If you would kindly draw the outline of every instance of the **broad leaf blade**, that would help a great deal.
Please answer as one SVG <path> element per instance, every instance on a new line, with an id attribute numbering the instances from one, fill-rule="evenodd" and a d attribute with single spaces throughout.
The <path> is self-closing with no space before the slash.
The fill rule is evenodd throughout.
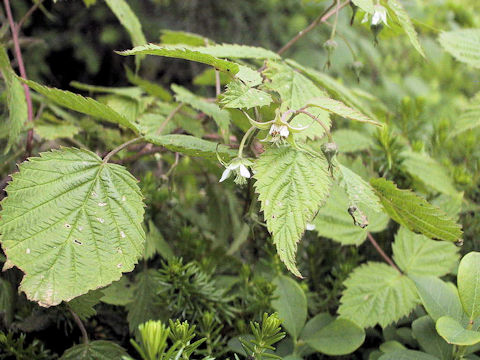
<path id="1" fill-rule="evenodd" d="M 439 35 L 439 41 L 443 48 L 459 61 L 466 63 L 476 68 L 480 68 L 480 29 L 461 29 L 442 33 Z"/>
<path id="2" fill-rule="evenodd" d="M 274 52 L 260 47 L 242 45 L 234 44 L 223 44 L 219 45 L 216 45 L 204 47 L 198 47 L 191 49 L 199 52 L 219 58 L 242 59 L 280 59 L 280 56 Z"/>
<path id="3" fill-rule="evenodd" d="M 427 201 L 408 190 L 401 190 L 396 187 L 394 183 L 383 178 L 377 178 L 370 181 L 385 210 L 392 219 L 416 233 L 421 233 L 430 238 L 437 240 L 445 240 L 455 242 L 459 241 L 462 235 L 461 226 L 439 209 L 429 204 Z"/>
<path id="4" fill-rule="evenodd" d="M 221 96 L 220 104 L 224 107 L 228 108 L 249 109 L 253 107 L 259 107 L 269 105 L 273 100 L 271 96 L 267 93 L 257 89 L 252 88 L 246 85 L 239 81 L 231 81 L 227 86 L 227 90 Z"/>
<path id="5" fill-rule="evenodd" d="M 457 278 L 457 284 L 460 298 L 463 308 L 472 321 L 480 316 L 480 252 L 470 252 L 462 258 L 459 266 Z"/>
<path id="6" fill-rule="evenodd" d="M 421 317 L 412 322 L 412 330 L 414 338 L 417 340 L 422 350 L 437 357 L 438 359 L 443 360 L 452 360 L 452 346 L 446 343 L 438 334 L 435 327 L 435 323 L 430 316 L 426 315 L 426 316 Z"/>
<path id="7" fill-rule="evenodd" d="M 291 147 L 276 147 L 267 149 L 256 162 L 254 167 L 256 183 L 255 188 L 261 202 L 261 206 L 268 229 L 273 236 L 273 241 L 276 245 L 278 254 L 289 270 L 297 276 L 301 276 L 296 266 L 295 258 L 297 246 L 306 228 L 307 222 L 311 221 L 313 217 L 328 196 L 331 180 L 327 170 L 328 166 L 326 159 Z"/>
<path id="8" fill-rule="evenodd" d="M 45 306 L 57 305 L 62 301 L 67 301 L 94 289 L 105 286 L 120 278 L 123 272 L 131 271 L 142 253 L 145 235 L 141 226 L 144 212 L 142 198 L 136 179 L 121 166 L 103 163 L 97 155 L 89 151 L 69 148 L 44 153 L 21 164 L 18 173 L 12 175 L 13 180 L 6 189 L 8 196 L 2 203 L 0 229 L 2 246 L 8 260 L 25 273 L 20 289 L 26 293 L 28 298 Z"/>
<path id="9" fill-rule="evenodd" d="M 86 344 L 82 344 L 76 345 L 65 351 L 60 360 L 93 360 L 91 359 L 100 360 L 117 360 L 127 355 L 126 351 L 120 346 L 114 343 L 109 341 L 100 340 L 98 341 L 93 341 Z"/>
<path id="10" fill-rule="evenodd" d="M 389 352 L 381 356 L 378 360 L 438 360 L 435 356 L 425 353 L 419 351 L 409 350 L 399 350 L 395 351 Z"/>
<path id="11" fill-rule="evenodd" d="M 436 328 L 438 333 L 447 343 L 456 345 L 465 346 L 469 346 L 474 345 L 480 342 L 480 332 L 465 329 L 458 321 L 452 318 L 447 316 L 443 316 L 437 320 L 436 324 Z"/>
<path id="12" fill-rule="evenodd" d="M 365 205 L 366 206 L 375 212 L 379 212 L 383 210 L 382 209 L 380 202 L 377 196 L 371 186 L 366 182 L 358 175 L 354 172 L 348 168 L 340 164 L 339 168 L 343 177 L 343 182 L 348 196 L 351 204 L 355 204 L 359 206 Z"/>

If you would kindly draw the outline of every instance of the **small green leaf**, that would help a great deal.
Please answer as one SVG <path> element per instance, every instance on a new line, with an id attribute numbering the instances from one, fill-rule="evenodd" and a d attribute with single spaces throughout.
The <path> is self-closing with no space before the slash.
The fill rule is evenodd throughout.
<path id="1" fill-rule="evenodd" d="M 162 136 L 148 135 L 146 137 L 146 141 L 150 142 L 156 145 L 163 146 L 168 149 L 175 152 L 179 152 L 186 155 L 197 157 L 201 157 L 213 160 L 217 159 L 216 154 L 217 152 L 225 161 L 234 158 L 237 154 L 237 152 L 224 145 L 219 145 L 216 143 L 194 137 L 194 136 L 178 134 L 171 134 Z"/>
<path id="2" fill-rule="evenodd" d="M 419 295 L 423 305 L 428 314 L 429 314 L 435 322 L 441 317 L 447 315 L 465 324 L 468 323 L 468 318 L 463 310 L 458 293 L 456 288 L 446 283 L 434 276 L 412 276 L 416 286 Z"/>
<path id="3" fill-rule="evenodd" d="M 349 153 L 356 153 L 371 148 L 373 145 L 372 137 L 370 135 L 359 132 L 354 130 L 348 129 L 340 129 L 333 132 L 332 133 L 333 138 L 338 147 L 340 153 L 346 152 Z"/>
<path id="4" fill-rule="evenodd" d="M 295 341 L 298 337 L 305 324 L 307 316 L 307 300 L 304 292 L 297 282 L 290 278 L 285 276 L 279 276 L 274 279 L 273 283 L 276 287 L 274 294 L 276 299 L 272 301 L 272 307 L 278 312 L 278 316 L 282 321 L 282 325 L 292 337 Z"/>
<path id="5" fill-rule="evenodd" d="M 68 302 L 68 306 L 81 318 L 79 319 L 85 320 L 92 316 L 96 315 L 96 312 L 94 308 L 100 301 L 103 296 L 103 292 L 100 290 L 93 290 Z"/>
<path id="6" fill-rule="evenodd" d="M 262 77 L 258 71 L 251 68 L 251 67 L 243 65 L 239 65 L 239 70 L 235 77 L 243 82 L 247 85 L 251 87 L 253 87 L 261 84 L 263 80 Z"/>
<path id="7" fill-rule="evenodd" d="M 171 248 L 165 240 L 161 232 L 150 219 L 148 225 L 149 232 L 146 235 L 145 252 L 144 259 L 148 260 L 154 257 L 157 253 L 161 255 L 164 259 L 172 258 L 174 254 Z"/>
<path id="8" fill-rule="evenodd" d="M 417 298 L 414 283 L 407 277 L 386 264 L 373 262 L 370 262 L 355 269 L 344 283 L 346 287 L 340 300 L 341 304 L 338 311 L 341 317 L 348 319 L 364 327 L 369 327 L 379 324 L 384 327 L 404 316 L 408 315 L 414 308 L 417 302 Z"/>
<path id="9" fill-rule="evenodd" d="M 365 12 L 373 14 L 374 10 L 374 5 L 373 0 L 352 0 L 353 3 Z"/>
<path id="10" fill-rule="evenodd" d="M 219 58 L 240 59 L 280 59 L 280 56 L 274 52 L 268 50 L 261 47 L 249 46 L 233 44 L 223 44 L 219 45 L 207 46 L 193 48 L 191 49 L 199 52 Z"/>
<path id="11" fill-rule="evenodd" d="M 116 53 L 125 56 L 143 54 L 161 56 L 188 60 L 203 63 L 212 66 L 221 71 L 234 75 L 239 71 L 239 65 L 235 63 L 217 58 L 213 56 L 189 49 L 184 46 L 178 45 L 164 45 L 166 46 L 151 44 L 140 46 L 138 46 L 130 50 L 120 51 Z"/>
<path id="12" fill-rule="evenodd" d="M 385 210 L 392 219 L 416 233 L 421 233 L 430 238 L 437 240 L 445 240 L 455 242 L 461 238 L 462 233 L 461 226 L 439 209 L 431 205 L 425 200 L 409 190 L 399 190 L 394 183 L 383 178 L 377 178 L 370 181 Z"/>
<path id="13" fill-rule="evenodd" d="M 223 107 L 230 108 L 249 109 L 253 107 L 259 107 L 269 105 L 273 100 L 269 94 L 260 90 L 255 89 L 248 86 L 237 80 L 230 82 L 227 86 L 227 90 L 222 94 L 221 98 L 220 103 Z"/>
<path id="14" fill-rule="evenodd" d="M 15 295 L 14 290 L 10 282 L 4 279 L 0 278 L 0 319 L 8 326 L 10 325 L 13 319 L 14 312 L 15 306 Z"/>
<path id="15" fill-rule="evenodd" d="M 108 304 L 120 306 L 124 306 L 132 302 L 135 298 L 135 286 L 130 282 L 126 276 L 122 276 L 122 278 L 118 281 L 114 282 L 101 290 L 103 294 L 102 298 L 100 300 L 105 303 Z"/>
<path id="16" fill-rule="evenodd" d="M 306 228 L 307 222 L 312 221 L 313 217 L 328 196 L 331 182 L 330 176 L 327 170 L 328 166 L 326 159 L 319 155 L 313 155 L 305 151 L 286 146 L 282 147 L 267 148 L 254 165 L 256 183 L 255 188 L 261 202 L 261 210 L 263 211 L 269 232 L 273 234 L 273 240 L 280 258 L 289 270 L 297 276 L 301 276 L 296 266 L 296 257 L 297 244 L 300 240 Z"/>
<path id="17" fill-rule="evenodd" d="M 462 258 L 459 266 L 457 278 L 457 284 L 460 298 L 463 308 L 472 321 L 480 316 L 480 252 L 470 252 Z"/>
<path id="18" fill-rule="evenodd" d="M 419 351 L 409 350 L 396 350 L 398 351 L 389 352 L 381 356 L 378 360 L 439 360 L 435 356 L 425 353 Z"/>
<path id="19" fill-rule="evenodd" d="M 306 343 L 314 349 L 324 354 L 335 356 L 350 354 L 361 346 L 365 339 L 365 330 L 349 320 L 340 318 L 341 319 L 336 319 L 306 339 Z"/>
<path id="20" fill-rule="evenodd" d="M 426 315 L 417 319 L 412 322 L 412 328 L 413 334 L 415 338 L 418 342 L 422 350 L 437 357 L 438 359 L 443 360 L 452 360 L 452 345 L 447 344 L 438 334 L 435 327 L 435 323 L 430 316 Z"/>
<path id="21" fill-rule="evenodd" d="M 339 168 L 343 177 L 345 188 L 351 204 L 361 206 L 365 205 L 372 210 L 377 213 L 383 211 L 379 200 L 371 186 L 366 182 L 358 175 L 348 168 L 340 164 Z"/>
<path id="22" fill-rule="evenodd" d="M 170 102 L 172 99 L 172 95 L 163 87 L 159 85 L 148 80 L 142 78 L 136 74 L 135 74 L 126 66 L 126 72 L 127 78 L 130 83 L 135 85 L 139 87 L 143 90 L 148 94 L 156 97 L 164 101 Z"/>
<path id="23" fill-rule="evenodd" d="M 70 124 L 62 124 L 46 123 L 42 123 L 37 120 L 34 124 L 35 133 L 36 133 L 42 138 L 48 140 L 54 140 L 60 138 L 71 138 L 78 134 L 80 130 L 77 126 Z"/>
<path id="24" fill-rule="evenodd" d="M 50 100 L 59 105 L 75 111 L 111 122 L 119 124 L 138 132 L 137 126 L 126 118 L 115 111 L 111 108 L 91 98 L 82 96 L 71 92 L 44 86 L 30 80 L 23 80 L 28 86 L 43 95 Z"/>
<path id="25" fill-rule="evenodd" d="M 165 30 L 161 30 L 162 35 L 161 35 L 160 39 L 163 44 L 168 44 L 173 45 L 182 44 L 192 46 L 203 46 L 205 43 L 205 41 L 211 42 L 212 41 L 200 35 L 188 32 L 180 31 L 175 31 L 167 29 L 163 29 Z"/>
<path id="26" fill-rule="evenodd" d="M 93 93 L 102 93 L 116 95 L 126 97 L 134 100 L 138 100 L 143 96 L 143 92 L 140 88 L 136 87 L 109 87 L 99 86 L 88 84 L 83 83 L 75 81 L 71 81 L 69 85 L 77 89 L 87 91 Z"/>
<path id="27" fill-rule="evenodd" d="M 3 200 L 0 215 L 0 240 L 7 259 L 25 273 L 20 288 L 30 300 L 39 302 L 43 306 L 51 306 L 70 300 L 91 290 L 105 286 L 120 278 L 123 272 L 132 271 L 137 260 L 142 255 L 145 236 L 142 227 L 144 208 L 141 194 L 135 178 L 122 166 L 105 163 L 96 154 L 89 151 L 70 148 L 64 148 L 43 153 L 19 165 L 19 172 L 12 175 L 13 179 L 6 189 L 8 196 Z"/>
<path id="28" fill-rule="evenodd" d="M 454 270 L 458 262 L 459 257 L 458 252 L 458 248 L 453 243 L 433 241 L 422 235 L 418 235 L 401 226 L 395 237 L 395 241 L 392 246 L 394 261 L 407 275 L 431 275 L 440 277 L 445 275 Z"/>
<path id="29" fill-rule="evenodd" d="M 393 11 L 396 16 L 399 23 L 407 35 L 411 43 L 416 50 L 425 58 L 425 54 L 421 45 L 418 39 L 418 36 L 416 31 L 408 14 L 401 3 L 396 0 L 388 0 L 388 4 Z"/>
<path id="30" fill-rule="evenodd" d="M 466 63 L 476 68 L 480 68 L 480 29 L 460 29 L 447 32 L 442 32 L 439 37 L 439 41 L 443 48 L 459 61 Z"/>
<path id="31" fill-rule="evenodd" d="M 82 344 L 76 345 L 72 347 L 65 351 L 60 360 L 118 360 L 127 355 L 126 351 L 120 346 L 110 341 L 98 340 L 100 341 L 93 341 L 86 344 Z"/>
<path id="32" fill-rule="evenodd" d="M 436 328 L 438 333 L 444 340 L 450 344 L 458 345 L 463 346 L 469 346 L 474 345 L 480 342 L 480 332 L 465 329 L 458 321 L 448 316 L 443 316 L 437 320 L 436 324 Z"/>
<path id="33" fill-rule="evenodd" d="M 461 114 L 459 118 L 455 120 L 453 131 L 449 135 L 449 137 L 452 138 L 469 130 L 475 129 L 480 127 L 480 92 L 473 97 L 470 103 L 466 108 Z"/>

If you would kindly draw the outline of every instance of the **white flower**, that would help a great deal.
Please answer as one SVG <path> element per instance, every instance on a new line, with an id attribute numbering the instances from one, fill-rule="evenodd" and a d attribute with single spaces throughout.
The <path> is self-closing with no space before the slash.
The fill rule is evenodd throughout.
<path id="1" fill-rule="evenodd" d="M 252 162 L 250 160 L 241 158 L 236 158 L 229 163 L 226 167 L 219 181 L 222 182 L 229 178 L 231 173 L 234 172 L 236 176 L 234 182 L 238 184 L 245 184 L 247 179 L 251 177 L 250 171 L 248 170 L 248 166 L 252 166 Z"/>
<path id="2" fill-rule="evenodd" d="M 274 123 L 273 123 L 269 131 L 269 135 L 272 137 L 271 141 L 274 142 L 278 142 L 281 140 L 288 138 L 288 137 L 290 133 L 288 126 L 288 124 L 282 125 Z"/>
<path id="3" fill-rule="evenodd" d="M 371 25 L 376 26 L 381 25 L 379 24 L 383 23 L 388 26 L 387 19 L 387 12 L 386 8 L 380 5 L 375 5 L 374 10 L 373 17 L 372 15 Z M 367 12 L 362 20 L 362 24 L 363 23 L 367 22 L 369 18 L 369 14 Z"/>
<path id="4" fill-rule="evenodd" d="M 315 230 L 315 225 L 313 224 L 307 223 L 306 225 L 306 229 L 307 231 L 311 231 Z"/>

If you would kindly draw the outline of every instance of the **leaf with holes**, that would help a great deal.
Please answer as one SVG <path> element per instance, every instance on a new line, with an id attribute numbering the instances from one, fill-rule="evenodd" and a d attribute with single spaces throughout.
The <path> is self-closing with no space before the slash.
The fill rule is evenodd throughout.
<path id="1" fill-rule="evenodd" d="M 10 266 L 14 265 L 25 273 L 20 288 L 29 299 L 47 307 L 69 300 L 93 290 L 107 285 L 121 277 L 122 273 L 132 271 L 137 260 L 143 253 L 145 235 L 141 225 L 144 213 L 142 197 L 135 178 L 121 166 L 105 163 L 95 154 L 89 151 L 72 148 L 64 148 L 43 153 L 19 165 L 19 172 L 12 175 L 12 180 L 6 189 L 8 196 L 3 200 L 0 215 L 0 240 Z"/>
<path id="2" fill-rule="evenodd" d="M 306 228 L 307 222 L 311 221 L 318 210 L 325 201 L 329 193 L 331 180 L 328 170 L 328 164 L 325 158 L 319 155 L 313 155 L 303 150 L 298 150 L 291 147 L 275 147 L 266 149 L 254 165 L 256 183 L 255 184 L 268 229 L 273 236 L 273 240 L 280 258 L 289 270 L 297 276 L 301 276 L 296 266 L 295 258 L 297 246 Z"/>

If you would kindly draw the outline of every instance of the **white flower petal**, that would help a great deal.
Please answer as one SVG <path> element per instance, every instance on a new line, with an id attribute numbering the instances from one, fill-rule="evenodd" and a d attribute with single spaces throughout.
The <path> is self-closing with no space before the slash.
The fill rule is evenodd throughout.
<path id="1" fill-rule="evenodd" d="M 381 13 L 376 11 L 373 15 L 372 17 L 372 21 L 371 24 L 373 25 L 377 25 L 381 22 L 382 18 L 382 14 Z"/>
<path id="2" fill-rule="evenodd" d="M 365 13 L 365 14 L 361 22 L 361 23 L 365 23 L 368 22 L 369 17 L 368 13 Z"/>
<path id="3" fill-rule="evenodd" d="M 227 169 L 232 170 L 234 170 L 238 168 L 241 164 L 240 162 L 236 161 L 233 162 L 227 166 Z"/>
<path id="4" fill-rule="evenodd" d="M 250 178 L 251 175 L 248 169 L 245 165 L 241 164 L 240 167 L 240 173 L 243 177 L 248 178 Z"/>
<path id="5" fill-rule="evenodd" d="M 280 136 L 285 137 L 285 138 L 289 136 L 289 131 L 287 126 L 281 126 L 280 129 L 279 134 L 280 132 Z"/>
<path id="6" fill-rule="evenodd" d="M 231 171 L 232 170 L 228 168 L 230 167 L 227 167 L 222 174 L 221 178 L 220 178 L 219 182 L 223 182 L 224 181 L 230 176 Z"/>
<path id="7" fill-rule="evenodd" d="M 315 230 L 315 225 L 313 224 L 307 223 L 306 225 L 306 229 L 307 231 L 311 231 Z"/>
<path id="8" fill-rule="evenodd" d="M 269 134 L 271 135 L 275 133 L 278 133 L 279 132 L 278 127 L 276 124 L 272 124 L 271 128 L 270 129 Z"/>

